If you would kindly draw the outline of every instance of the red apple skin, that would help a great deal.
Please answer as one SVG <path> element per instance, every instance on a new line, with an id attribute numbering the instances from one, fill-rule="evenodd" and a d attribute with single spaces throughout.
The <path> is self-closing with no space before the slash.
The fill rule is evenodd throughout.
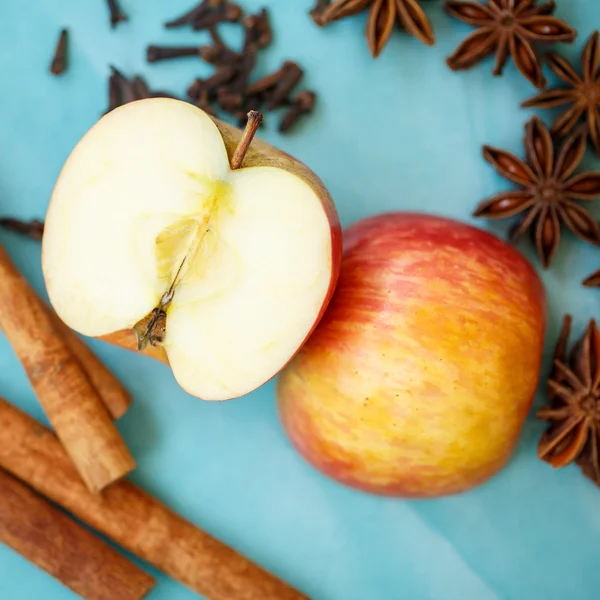
<path id="1" fill-rule="evenodd" d="M 346 230 L 339 285 L 318 328 L 279 378 L 277 390 L 280 415 L 287 434 L 302 456 L 320 471 L 343 484 L 375 494 L 412 498 L 426 498 L 461 493 L 483 483 L 504 467 L 512 455 L 538 385 L 546 322 L 545 293 L 540 279 L 526 259 L 510 245 L 483 230 L 449 219 L 417 213 L 390 213 L 363 220 Z"/>

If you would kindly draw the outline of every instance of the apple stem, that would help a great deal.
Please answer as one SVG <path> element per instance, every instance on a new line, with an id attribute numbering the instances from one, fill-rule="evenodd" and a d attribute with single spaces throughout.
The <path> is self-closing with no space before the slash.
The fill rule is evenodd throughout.
<path id="1" fill-rule="evenodd" d="M 263 116 L 260 112 L 251 110 L 248 114 L 248 121 L 246 127 L 238 144 L 231 159 L 230 167 L 233 171 L 240 168 L 258 128 L 263 120 Z"/>

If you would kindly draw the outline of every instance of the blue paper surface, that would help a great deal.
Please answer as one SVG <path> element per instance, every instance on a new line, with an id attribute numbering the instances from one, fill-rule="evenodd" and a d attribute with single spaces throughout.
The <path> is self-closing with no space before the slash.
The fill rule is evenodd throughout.
<path id="1" fill-rule="evenodd" d="M 597 600 L 600 596 L 600 491 L 573 466 L 557 471 L 536 459 L 536 444 L 543 427 L 531 413 L 511 464 L 488 484 L 462 496 L 429 501 L 406 501 L 365 495 L 330 482 L 302 461 L 287 442 L 277 417 L 273 382 L 241 400 L 211 404 L 192 398 L 179 389 L 165 366 L 92 340 L 92 347 L 134 394 L 135 402 L 119 426 L 140 466 L 131 477 L 178 512 L 318 600 Z M 533 114 L 518 105 L 536 92 L 511 63 L 502 78 L 492 78 L 490 60 L 466 73 L 452 73 L 443 61 L 472 29 L 445 16 L 440 2 L 422 2 L 436 29 L 437 43 L 432 49 L 397 31 L 378 61 L 371 60 L 363 36 L 365 14 L 320 31 L 306 15 L 314 0 L 240 0 L 246 9 L 270 8 L 275 34 L 273 45 L 262 53 L 258 71 L 265 74 L 286 59 L 296 60 L 306 69 L 305 84 L 319 93 L 316 112 L 288 135 L 277 134 L 274 119 L 261 136 L 311 166 L 331 190 L 344 227 L 364 216 L 390 210 L 422 210 L 467 220 L 476 203 L 508 186 L 480 156 L 483 143 L 522 153 L 523 124 Z M 189 8 L 194 0 L 120 0 L 131 21 L 110 30 L 104 0 L 38 0 L 33 2 L 1 0 L 0 13 L 0 212 L 24 218 L 43 217 L 58 172 L 76 142 L 106 109 L 108 64 L 114 64 L 127 75 L 144 74 L 152 87 L 182 95 L 192 78 L 210 71 L 194 58 L 149 66 L 145 61 L 145 45 L 206 43 L 207 34 L 164 29 L 161 23 Z M 574 333 L 579 334 L 589 318 L 598 316 L 600 290 L 584 290 L 579 281 L 600 267 L 600 251 L 565 234 L 554 267 L 542 275 L 548 291 L 550 316 L 544 366 L 545 376 L 563 312 L 575 313 Z M 8 549 L 0 546 L 0 599 L 5 600 L 70 600 L 76 595 Z M 44 417 L 22 369 L 5 339 L 0 336 L 0 394 L 45 423 Z M 600 3 L 596 0 L 559 0 L 557 14 L 581 32 L 575 44 L 559 51 L 576 60 L 584 41 L 600 22 Z M 0 239 L 35 289 L 44 294 L 39 244 L 1 231 Z M 70 69 L 61 77 L 52 77 L 47 70 L 59 29 L 70 27 Z M 150 600 L 191 600 L 199 596 L 158 573 L 158 584 Z M 508 224 L 475 223 L 504 235 Z M 600 168 L 600 162 L 589 152 L 583 167 Z M 520 247 L 540 267 L 527 241 Z M 534 406 L 544 402 L 542 389 Z"/>

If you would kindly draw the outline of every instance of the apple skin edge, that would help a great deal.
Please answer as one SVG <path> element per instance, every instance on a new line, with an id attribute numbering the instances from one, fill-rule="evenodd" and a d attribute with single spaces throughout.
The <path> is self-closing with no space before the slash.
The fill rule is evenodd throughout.
<path id="1" fill-rule="evenodd" d="M 344 231 L 344 253 L 338 286 L 321 325 L 279 377 L 277 391 L 280 419 L 294 447 L 312 466 L 339 483 L 377 495 L 410 498 L 431 498 L 464 492 L 488 480 L 507 464 L 515 449 L 539 382 L 546 321 L 546 296 L 541 280 L 529 262 L 513 247 L 489 233 L 458 221 L 417 213 L 396 213 L 367 218 Z"/>
<path id="2" fill-rule="evenodd" d="M 265 166 L 270 166 L 290 172 L 304 180 L 316 193 L 320 199 L 330 225 L 331 237 L 331 276 L 328 290 L 324 298 L 322 306 L 314 325 L 296 351 L 297 353 L 316 328 L 323 316 L 333 295 L 339 277 L 342 253 L 342 232 L 338 214 L 333 201 L 323 182 L 319 179 L 313 171 L 290 155 L 276 148 L 256 136 L 252 142 L 242 164 L 242 168 Z M 228 124 L 216 118 L 211 117 L 221 134 L 230 160 L 242 136 L 242 130 Z M 97 338 L 108 343 L 138 353 L 136 333 L 131 329 L 126 329 Z M 161 347 L 148 345 L 141 353 L 169 366 L 169 361 L 165 349 Z M 271 378 L 275 377 L 294 357 L 295 353 L 289 359 Z"/>

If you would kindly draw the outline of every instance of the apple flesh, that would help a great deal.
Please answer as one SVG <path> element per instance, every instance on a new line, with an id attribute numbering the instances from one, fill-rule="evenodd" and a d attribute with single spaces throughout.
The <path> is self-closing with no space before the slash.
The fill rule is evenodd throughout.
<path id="1" fill-rule="evenodd" d="M 132 102 L 105 115 L 78 143 L 60 173 L 47 213 L 43 244 L 42 270 L 52 306 L 66 324 L 83 335 L 108 338 L 147 326 L 160 307 L 159 333 L 153 341 L 167 359 L 179 384 L 190 393 L 205 400 L 223 400 L 245 395 L 276 375 L 297 351 L 321 317 L 337 282 L 341 252 L 341 233 L 337 214 L 329 193 L 314 173 L 291 157 L 254 138 L 239 170 L 229 165 L 242 132 L 213 119 L 197 107 L 181 101 L 160 98 Z"/>
<path id="2" fill-rule="evenodd" d="M 415 213 L 397 213 L 368 218 L 344 232 L 344 252 L 338 286 L 322 322 L 300 352 L 282 373 L 278 382 L 279 411 L 285 428 L 294 445 L 311 464 L 339 482 L 375 494 L 417 498 L 447 495 L 465 491 L 487 480 L 507 463 L 515 447 L 538 384 L 545 328 L 546 309 L 544 289 L 533 267 L 511 246 L 484 231 L 453 220 Z"/>

